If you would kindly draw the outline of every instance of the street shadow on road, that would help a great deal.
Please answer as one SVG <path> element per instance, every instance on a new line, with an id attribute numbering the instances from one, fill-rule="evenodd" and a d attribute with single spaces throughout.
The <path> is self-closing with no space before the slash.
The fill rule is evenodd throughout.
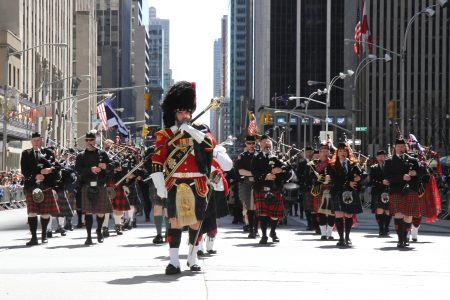
<path id="1" fill-rule="evenodd" d="M 316 247 L 316 248 L 325 249 L 332 249 L 343 250 L 347 250 L 355 248 L 355 247 L 351 246 L 353 247 L 342 247 L 336 246 L 335 244 L 333 245 L 324 245 Z"/>
<path id="2" fill-rule="evenodd" d="M 298 232 L 294 234 L 299 235 L 306 235 L 310 236 L 313 235 L 317 235 L 315 233 L 311 232 Z"/>
<path id="3" fill-rule="evenodd" d="M 144 244 L 133 244 L 119 245 L 122 247 L 158 247 L 165 246 L 165 244 L 159 244 L 148 243 Z"/>
<path id="4" fill-rule="evenodd" d="M 410 240 L 410 244 L 411 246 L 415 244 L 433 244 L 435 243 L 430 241 L 418 242 L 420 241 L 416 242 L 411 242 Z M 385 243 L 395 243 L 395 244 L 398 242 L 393 240 L 392 241 L 388 241 Z"/>
<path id="5" fill-rule="evenodd" d="M 169 260 L 169 256 L 158 256 L 153 259 L 158 259 L 163 261 L 168 260 Z M 179 255 L 179 259 L 187 259 L 187 255 Z"/>
<path id="6" fill-rule="evenodd" d="M 55 246 L 47 247 L 45 248 L 53 250 L 56 249 L 75 249 L 82 248 L 86 248 L 90 247 L 83 244 L 77 244 L 75 245 L 65 245 Z"/>
<path id="7" fill-rule="evenodd" d="M 108 281 L 105 283 L 116 285 L 125 285 L 142 284 L 150 282 L 171 283 L 183 277 L 193 277 L 198 275 L 202 275 L 202 272 L 183 271 L 182 273 L 174 275 L 165 275 L 164 273 L 160 274 L 156 274 L 145 276 L 136 276 L 129 278 L 122 278 Z"/>
<path id="8" fill-rule="evenodd" d="M 257 242 L 255 243 L 238 244 L 234 244 L 233 246 L 240 247 L 248 247 L 261 248 L 270 247 L 274 247 L 276 243 L 273 243 L 269 242 L 266 244 L 259 244 L 259 242 Z"/>
<path id="9" fill-rule="evenodd" d="M 222 232 L 225 234 L 229 234 L 240 233 L 244 234 L 248 233 L 243 231 L 243 230 L 236 230 L 232 231 L 226 231 Z"/>
<path id="10" fill-rule="evenodd" d="M 225 237 L 221 237 L 221 239 L 244 239 L 248 240 L 249 238 L 246 236 L 242 236 L 238 237 L 234 236 L 229 236 Z"/>
<path id="11" fill-rule="evenodd" d="M 382 247 L 380 248 L 374 248 L 375 250 L 386 251 L 415 251 L 415 248 L 411 247 L 404 248 L 390 247 Z"/>
<path id="12" fill-rule="evenodd" d="M 11 250 L 16 249 L 29 248 L 33 248 L 25 245 L 13 245 L 11 246 L 2 246 L 1 245 L 0 250 L 2 249 Z"/>

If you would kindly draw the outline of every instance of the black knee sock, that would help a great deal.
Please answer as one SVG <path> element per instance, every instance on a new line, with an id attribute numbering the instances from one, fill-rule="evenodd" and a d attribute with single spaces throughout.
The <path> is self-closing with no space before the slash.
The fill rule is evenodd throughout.
<path id="1" fill-rule="evenodd" d="M 386 233 L 390 232 L 389 231 L 390 224 L 392 217 L 390 215 L 386 215 L 385 213 L 384 218 L 384 228 Z"/>
<path id="2" fill-rule="evenodd" d="M 255 224 L 255 216 L 256 218 L 255 211 L 253 210 L 248 210 L 247 213 L 248 220 L 249 224 L 250 230 L 254 230 Z"/>
<path id="3" fill-rule="evenodd" d="M 265 216 L 260 216 L 261 227 L 262 235 L 263 237 L 267 237 L 267 229 L 269 221 L 269 217 Z"/>
<path id="4" fill-rule="evenodd" d="M 256 216 L 256 211 L 254 211 L 255 213 L 255 218 L 254 225 L 253 229 L 254 227 L 254 232 L 257 233 L 258 231 L 260 219 L 260 217 Z"/>
<path id="5" fill-rule="evenodd" d="M 311 211 L 307 210 L 303 213 L 305 213 L 307 223 L 307 227 L 312 228 L 311 215 Z"/>
<path id="6" fill-rule="evenodd" d="M 384 214 L 376 214 L 375 216 L 379 229 L 380 234 L 383 230 L 384 226 Z"/>
<path id="7" fill-rule="evenodd" d="M 28 223 L 30 230 L 30 231 L 32 235 L 32 239 L 37 239 L 37 234 L 38 218 L 36 217 L 28 217 Z"/>
<path id="8" fill-rule="evenodd" d="M 323 214 L 320 213 L 316 215 L 318 215 L 318 222 L 319 226 L 322 226 L 327 224 L 327 217 Z"/>
<path id="9" fill-rule="evenodd" d="M 395 218 L 394 220 L 395 228 L 396 231 L 398 236 L 398 241 L 401 242 L 403 241 L 403 236 L 404 236 L 403 232 L 404 230 L 403 225 L 403 221 L 404 220 Z"/>
<path id="10" fill-rule="evenodd" d="M 80 210 L 75 210 L 77 211 L 78 223 L 79 224 L 83 223 L 82 222 L 82 211 Z"/>
<path id="11" fill-rule="evenodd" d="M 404 240 L 407 241 L 407 235 L 411 228 L 411 223 L 408 223 L 403 221 L 404 231 Z"/>
<path id="12" fill-rule="evenodd" d="M 313 230 L 316 230 L 318 227 L 317 214 L 315 213 L 311 213 L 311 226 Z"/>
<path id="13" fill-rule="evenodd" d="M 351 218 L 345 218 L 345 226 L 344 224 L 345 232 L 345 239 L 348 240 L 349 240 L 349 237 L 350 233 L 353 223 L 353 217 L 349 217 Z"/>
<path id="14" fill-rule="evenodd" d="M 100 218 L 97 214 L 96 218 L 97 224 L 97 232 L 101 231 L 103 223 L 104 222 L 105 216 L 101 217 Z"/>
<path id="15" fill-rule="evenodd" d="M 336 220 L 335 216 L 328 216 L 327 219 L 327 224 L 329 227 L 333 227 L 335 223 L 335 218 Z"/>
<path id="16" fill-rule="evenodd" d="M 336 228 L 338 232 L 340 240 L 343 240 L 344 238 L 344 227 L 343 218 L 336 218 L 335 221 Z"/>
<path id="17" fill-rule="evenodd" d="M 93 224 L 93 215 L 85 215 L 85 219 L 87 235 L 88 238 L 91 238 L 91 232 Z"/>
<path id="18" fill-rule="evenodd" d="M 278 219 L 270 219 L 270 228 L 271 228 L 270 233 L 271 237 L 273 235 L 275 235 L 275 231 L 278 224 Z"/>
<path id="19" fill-rule="evenodd" d="M 189 244 L 194 245 L 198 245 L 199 241 L 199 239 L 201 236 L 199 233 L 198 236 L 197 241 L 196 239 L 198 230 L 192 229 L 190 226 L 189 229 Z"/>
<path id="20" fill-rule="evenodd" d="M 41 217 L 41 222 L 42 234 L 42 238 L 46 238 L 47 236 L 47 229 L 50 219 L 51 218 L 45 218 L 47 219 Z"/>
<path id="21" fill-rule="evenodd" d="M 169 229 L 168 232 L 168 237 L 169 247 L 172 248 L 178 248 L 180 247 L 181 239 L 182 232 L 181 229 Z"/>

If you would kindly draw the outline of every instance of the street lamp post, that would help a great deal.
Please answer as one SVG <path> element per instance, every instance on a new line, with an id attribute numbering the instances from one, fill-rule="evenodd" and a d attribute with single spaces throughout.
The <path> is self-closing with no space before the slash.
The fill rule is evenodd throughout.
<path id="1" fill-rule="evenodd" d="M 44 46 L 49 46 L 62 47 L 66 48 L 68 45 L 65 43 L 45 43 L 38 45 L 25 49 L 17 51 L 10 52 L 10 46 L 6 45 L 4 71 L 5 87 L 4 108 L 3 115 L 4 113 L 3 120 L 3 134 L 2 157 L 2 169 L 6 170 L 6 162 L 7 140 L 7 128 L 8 108 L 8 100 L 9 76 L 9 57 L 12 56 L 19 55 L 25 52 Z"/>

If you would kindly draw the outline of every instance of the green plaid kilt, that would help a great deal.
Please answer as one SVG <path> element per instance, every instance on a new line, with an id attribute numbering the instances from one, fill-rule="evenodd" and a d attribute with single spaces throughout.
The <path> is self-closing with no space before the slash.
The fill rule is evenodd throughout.
<path id="1" fill-rule="evenodd" d="M 263 191 L 257 192 L 255 190 L 254 195 L 255 203 L 257 216 L 268 216 L 272 218 L 282 218 L 284 215 L 284 205 L 283 196 L 280 191 L 270 191 L 274 194 L 274 199 L 273 203 L 269 203 L 266 197 L 267 192 Z"/>
<path id="2" fill-rule="evenodd" d="M 83 214 L 103 214 L 112 212 L 112 206 L 107 194 L 106 186 L 98 186 L 99 192 L 97 197 L 93 200 L 89 200 L 87 193 L 88 185 L 83 185 L 81 189 L 82 205 L 82 210 Z"/>
<path id="3" fill-rule="evenodd" d="M 53 189 L 49 188 L 43 190 L 44 198 L 44 202 L 37 204 L 33 201 L 32 196 L 32 190 L 28 189 L 25 189 L 26 200 L 27 204 L 27 214 L 34 213 L 40 215 L 48 214 L 53 216 L 58 215 L 60 211 L 58 205 Z"/>

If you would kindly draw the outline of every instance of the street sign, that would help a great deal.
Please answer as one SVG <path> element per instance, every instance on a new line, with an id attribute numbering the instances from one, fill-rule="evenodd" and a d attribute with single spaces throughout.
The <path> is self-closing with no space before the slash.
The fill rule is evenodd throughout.
<path id="1" fill-rule="evenodd" d="M 368 127 L 356 127 L 356 132 L 367 132 L 368 131 Z"/>

